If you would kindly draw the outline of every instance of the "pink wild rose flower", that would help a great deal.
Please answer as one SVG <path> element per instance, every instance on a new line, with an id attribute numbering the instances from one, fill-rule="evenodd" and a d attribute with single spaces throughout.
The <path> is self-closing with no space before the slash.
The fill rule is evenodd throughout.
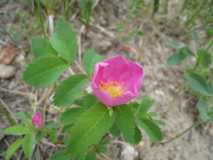
<path id="1" fill-rule="evenodd" d="M 42 116 L 40 112 L 36 112 L 33 116 L 32 119 L 32 123 L 34 127 L 38 129 L 42 129 L 44 126 L 44 124 Z"/>
<path id="2" fill-rule="evenodd" d="M 95 70 L 92 79 L 92 88 L 95 95 L 100 101 L 108 107 L 119 106 L 117 105 L 125 104 L 129 101 L 138 96 L 143 82 L 144 72 L 142 66 L 125 58 L 125 57 L 121 55 L 118 55 L 111 58 L 98 63 L 95 66 Z"/>

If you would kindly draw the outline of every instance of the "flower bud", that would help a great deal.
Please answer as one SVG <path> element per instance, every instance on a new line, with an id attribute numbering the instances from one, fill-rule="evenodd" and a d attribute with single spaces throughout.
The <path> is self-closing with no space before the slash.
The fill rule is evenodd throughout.
<path id="1" fill-rule="evenodd" d="M 36 112 L 33 116 L 32 119 L 32 123 L 34 127 L 38 129 L 42 129 L 44 126 L 44 124 L 42 116 L 40 112 Z"/>

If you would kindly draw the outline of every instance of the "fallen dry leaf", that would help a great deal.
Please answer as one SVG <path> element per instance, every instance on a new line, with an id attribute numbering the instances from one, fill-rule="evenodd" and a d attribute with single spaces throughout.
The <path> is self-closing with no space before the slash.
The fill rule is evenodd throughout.
<path id="1" fill-rule="evenodd" d="M 128 45 L 124 45 L 123 47 L 122 45 L 121 51 L 132 53 L 137 53 L 137 50 L 133 47 Z"/>
<path id="2" fill-rule="evenodd" d="M 0 64 L 8 64 L 12 63 L 12 62 L 14 59 L 16 55 L 16 49 L 15 45 L 14 45 L 10 43 L 4 46 L 3 47 L 0 51 Z"/>

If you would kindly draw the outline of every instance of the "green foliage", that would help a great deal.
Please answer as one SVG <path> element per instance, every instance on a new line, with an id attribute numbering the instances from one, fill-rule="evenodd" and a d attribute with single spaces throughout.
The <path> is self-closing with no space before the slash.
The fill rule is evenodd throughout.
<path id="1" fill-rule="evenodd" d="M 139 128 L 143 129 L 153 142 L 159 141 L 163 139 L 163 135 L 159 126 L 158 125 L 157 121 L 154 118 L 153 112 L 149 112 L 151 107 L 153 106 L 154 102 L 150 97 L 146 96 L 144 98 L 143 96 L 141 103 L 139 104 L 134 104 L 135 112 L 135 120 L 136 124 Z M 140 139 L 140 135 L 138 131 L 137 130 L 136 139 Z"/>
<path id="2" fill-rule="evenodd" d="M 132 0 L 130 1 L 129 10 L 129 14 L 128 12 L 129 18 L 133 18 L 139 14 L 144 4 L 144 0 Z"/>
<path id="3" fill-rule="evenodd" d="M 192 90 L 196 92 L 201 94 L 202 95 L 207 96 L 211 96 L 213 95 L 213 91 L 209 84 L 208 84 L 204 78 L 197 74 L 192 72 L 186 72 L 184 76 L 187 86 L 188 84 Z"/>
<path id="4" fill-rule="evenodd" d="M 153 11 L 154 15 L 157 11 L 158 12 L 160 4 L 160 0 L 154 0 Z"/>
<path id="5" fill-rule="evenodd" d="M 197 63 L 201 66 L 199 67 L 208 68 L 209 66 L 212 62 L 212 56 L 207 50 L 203 49 L 199 49 L 197 52 Z"/>
<path id="6" fill-rule="evenodd" d="M 46 87 L 54 83 L 64 71 L 68 66 L 63 60 L 56 57 L 42 57 L 35 60 L 30 64 L 29 64 L 24 73 L 23 78 L 27 83 L 35 87 Z"/>
<path id="7" fill-rule="evenodd" d="M 116 117 L 115 123 L 111 129 L 111 133 L 116 136 L 120 135 L 119 134 L 123 135 L 125 140 L 133 144 L 136 144 L 140 142 L 142 138 L 142 133 L 141 135 L 140 129 L 144 130 L 153 142 L 159 141 L 163 139 L 163 135 L 159 126 L 158 120 L 155 120 L 155 116 L 153 112 L 149 112 L 150 109 L 154 102 L 150 97 L 146 96 L 144 98 L 143 96 L 141 103 L 131 103 L 127 105 L 122 106 L 114 108 L 114 113 Z"/>
<path id="8" fill-rule="evenodd" d="M 86 86 L 88 81 L 86 76 L 84 75 L 74 75 L 72 76 L 71 76 L 60 84 L 58 88 L 56 90 L 54 98 L 54 103 L 58 106 L 66 106 L 73 103 L 74 101 L 75 100 L 81 96 Z"/>
<path id="9" fill-rule="evenodd" d="M 34 57 L 49 56 L 53 56 L 57 54 L 55 50 L 52 47 L 49 41 L 45 36 L 45 38 L 41 37 L 36 37 L 32 38 L 32 53 L 36 56 Z"/>
<path id="10" fill-rule="evenodd" d="M 135 124 L 134 113 L 132 111 L 131 106 L 125 105 L 117 107 L 116 107 L 114 111 L 115 111 L 116 118 L 115 122 L 117 127 L 119 128 L 120 132 L 124 137 L 124 138 L 126 141 L 134 144 L 135 140 L 135 130 L 136 126 Z"/>
<path id="11" fill-rule="evenodd" d="M 21 135 L 30 133 L 30 132 L 29 128 L 26 127 L 22 125 L 14 125 L 16 126 L 12 126 L 8 128 L 7 127 L 4 131 L 4 134 L 11 135 Z"/>
<path id="12" fill-rule="evenodd" d="M 72 153 L 76 156 L 84 154 L 88 149 L 91 145 L 97 144 L 101 139 L 108 131 L 112 126 L 115 118 L 114 115 L 109 116 L 109 112 L 106 107 L 99 103 L 98 103 L 85 112 L 79 117 L 71 130 L 71 140 L 69 143 L 69 147 Z"/>
<path id="13" fill-rule="evenodd" d="M 86 72 L 90 75 L 92 75 L 94 69 L 94 65 L 98 62 L 103 60 L 104 57 L 98 54 L 92 49 L 89 49 L 85 51 L 83 59 L 83 63 L 85 67 Z"/>
<path id="14" fill-rule="evenodd" d="M 178 49 L 177 48 L 176 52 L 167 59 L 167 63 L 170 65 L 175 65 L 179 64 L 184 60 L 189 57 L 193 55 L 193 52 L 187 47 L 183 47 Z"/>
<path id="15" fill-rule="evenodd" d="M 92 49 L 86 50 L 83 57 L 83 64 L 87 75 L 81 74 L 76 74 L 72 75 L 60 83 L 55 83 L 63 72 L 75 61 L 77 50 L 76 36 L 71 25 L 62 18 L 56 22 L 55 32 L 48 38 L 36 37 L 32 39 L 32 51 L 35 55 L 35 59 L 29 64 L 24 73 L 23 78 L 27 83 L 35 87 L 47 87 L 52 85 L 54 92 L 53 100 L 55 105 L 63 107 L 59 109 L 60 111 L 59 123 L 55 122 L 47 122 L 44 128 L 39 129 L 33 126 L 32 122 L 32 115 L 29 115 L 21 113 L 19 115 L 24 125 L 19 125 L 11 127 L 5 130 L 5 134 L 11 134 L 24 136 L 21 140 L 12 145 L 13 148 L 8 151 L 7 157 L 11 157 L 18 147 L 22 146 L 25 156 L 29 159 L 31 158 L 36 144 L 38 142 L 45 138 L 53 143 L 59 143 L 63 141 L 65 145 L 64 149 L 56 152 L 51 158 L 54 160 L 65 160 L 69 159 L 82 160 L 96 160 L 96 153 L 100 153 L 106 150 L 106 145 L 109 141 L 106 136 L 109 131 L 114 132 L 118 132 L 114 135 L 118 136 L 122 135 L 125 140 L 132 144 L 136 144 L 140 142 L 142 138 L 141 129 L 145 130 L 153 141 L 161 140 L 162 134 L 157 124 L 149 110 L 153 104 L 153 100 L 148 97 L 144 97 L 142 103 L 132 103 L 116 107 L 110 109 L 97 101 L 96 96 L 87 93 L 87 88 L 88 82 L 91 77 L 94 70 L 94 65 L 100 61 L 102 61 L 104 57 L 98 54 Z M 81 19 L 85 24 L 89 24 L 93 8 L 95 1 L 91 0 L 80 0 L 81 12 Z M 143 35 L 143 33 L 140 29 L 132 30 L 132 36 L 139 35 Z M 143 1 L 137 1 L 135 5 L 140 3 Z M 57 132 L 62 131 L 63 136 Z M 45 6 L 48 4 L 42 2 Z"/>
<path id="16" fill-rule="evenodd" d="M 59 150 L 57 151 L 52 155 L 51 160 L 69 160 L 70 158 L 70 154 L 68 154 L 66 150 Z"/>
<path id="17" fill-rule="evenodd" d="M 10 160 L 13 155 L 14 153 L 15 155 L 16 150 L 20 147 L 21 147 L 23 140 L 21 137 L 20 139 L 18 139 L 13 143 L 10 145 L 6 152 L 5 157 L 6 160 Z"/>
<path id="18" fill-rule="evenodd" d="M 142 134 L 139 128 L 137 126 L 135 129 L 134 142 L 134 144 L 139 144 L 142 139 Z"/>
<path id="19" fill-rule="evenodd" d="M 212 37 L 213 35 L 213 27 L 211 26 L 207 28 L 206 31 L 207 35 L 210 37 Z"/>
<path id="20" fill-rule="evenodd" d="M 33 136 L 36 136 L 32 133 L 28 134 L 26 134 L 23 139 L 22 144 L 23 149 L 26 157 L 29 159 L 31 159 L 31 157 L 33 153 L 35 142 L 35 137 Z"/>
<path id="21" fill-rule="evenodd" d="M 7 149 L 5 157 L 9 160 L 18 148 L 22 146 L 22 147 L 24 151 L 25 156 L 29 159 L 31 158 L 34 148 L 34 147 L 36 143 L 35 136 L 34 132 L 37 132 L 32 129 L 30 129 L 31 126 L 16 125 L 5 129 L 4 132 L 4 134 L 13 135 L 21 135 L 24 137 L 17 139 L 13 144 L 9 145 L 11 146 Z"/>
<path id="22" fill-rule="evenodd" d="M 26 121 L 26 120 L 31 118 L 32 114 L 31 116 L 31 113 L 27 112 L 19 111 L 21 112 L 17 112 L 16 115 L 22 122 Z"/>
<path id="23" fill-rule="evenodd" d="M 99 154 L 101 153 L 105 153 L 107 150 L 107 144 L 110 144 L 110 137 L 106 136 L 104 136 L 100 142 L 98 143 L 100 144 L 95 145 L 92 149 L 91 147 L 91 151 L 87 154 L 90 154 L 90 152 L 95 152 Z"/>
<path id="24" fill-rule="evenodd" d="M 197 108 L 199 113 L 200 119 L 205 122 L 210 121 L 211 117 L 211 109 L 213 108 L 209 108 L 209 103 L 213 103 L 212 102 L 211 100 L 213 96 L 213 87 L 212 74 L 212 70 L 211 66 L 212 62 L 212 55 L 211 51 L 212 43 L 213 45 L 211 38 L 209 41 L 207 38 L 206 45 L 197 49 L 196 54 L 192 54 L 191 50 L 186 45 L 182 45 L 184 47 L 179 47 L 180 45 L 175 45 L 171 47 L 174 48 L 178 48 L 176 49 L 183 48 L 187 48 L 188 51 L 183 53 L 180 57 L 176 52 L 175 54 L 177 55 L 173 55 L 167 60 L 168 64 L 179 64 L 185 59 L 189 57 L 193 57 L 196 61 L 195 64 L 190 66 L 184 70 L 184 76 L 185 83 L 188 87 L 188 89 L 192 92 L 194 96 L 196 96 L 199 100 L 197 104 Z M 196 38 L 195 37 L 194 42 L 197 45 L 199 45 L 198 40 L 200 39 Z M 195 33 L 193 30 L 193 34 Z"/>
<path id="25" fill-rule="evenodd" d="M 96 154 L 93 152 L 89 152 L 86 156 L 85 160 L 96 160 Z"/>
<path id="26" fill-rule="evenodd" d="M 90 22 L 91 17 L 93 12 L 93 8 L 95 3 L 95 0 L 80 0 L 79 3 L 81 16 L 81 20 L 84 24 L 88 25 Z"/>
<path id="27" fill-rule="evenodd" d="M 114 123 L 110 130 L 110 133 L 115 137 L 116 137 L 120 136 L 121 132 L 120 134 L 120 129 L 118 127 L 116 123 Z"/>
<path id="28" fill-rule="evenodd" d="M 187 19 L 186 24 L 191 27 L 196 24 L 197 20 L 199 20 L 203 25 L 207 25 L 212 23 L 213 12 L 212 8 L 213 4 L 212 0 L 185 0 L 185 3 L 183 5 L 183 10 L 185 14 L 188 18 Z"/>
<path id="29" fill-rule="evenodd" d="M 211 108 L 209 108 L 209 106 L 206 101 L 200 98 L 199 103 L 198 101 L 197 106 L 201 120 L 205 121 L 203 122 L 213 121 L 213 117 L 212 112 L 213 107 Z"/>
<path id="30" fill-rule="evenodd" d="M 95 96 L 91 94 L 86 94 L 88 95 L 83 96 L 75 101 L 74 104 L 75 104 L 84 108 L 87 108 L 96 104 L 97 100 Z"/>
<path id="31" fill-rule="evenodd" d="M 146 96 L 144 97 L 143 97 L 142 101 L 139 105 L 136 113 L 137 115 L 135 116 L 142 116 L 142 117 L 146 116 L 146 115 L 150 109 L 153 105 L 154 103 L 153 99 L 149 98 L 151 97 Z"/>
<path id="32" fill-rule="evenodd" d="M 56 143 L 58 140 L 58 134 L 57 136 L 58 132 L 58 129 L 56 128 L 51 128 L 49 131 L 48 136 L 49 134 L 49 138 L 52 143 Z"/>
<path id="33" fill-rule="evenodd" d="M 73 125 L 76 120 L 76 118 L 77 120 L 79 116 L 80 118 L 80 115 L 86 110 L 83 108 L 69 108 L 65 110 L 62 114 L 60 118 L 61 121 L 64 126 L 68 126 Z"/>
<path id="34" fill-rule="evenodd" d="M 157 124 L 151 119 L 149 118 L 144 118 L 146 117 L 138 119 L 138 122 L 137 122 L 140 127 L 144 129 L 144 130 L 148 135 L 153 142 L 159 141 L 163 139 L 163 136 L 161 131 Z"/>
<path id="35" fill-rule="evenodd" d="M 55 31 L 51 37 L 50 38 L 50 42 L 53 48 L 58 52 L 59 56 L 60 56 L 70 63 L 72 63 L 74 60 L 76 56 L 77 52 L 77 46 L 76 35 L 72 26 L 62 18 L 56 22 L 56 24 Z"/>

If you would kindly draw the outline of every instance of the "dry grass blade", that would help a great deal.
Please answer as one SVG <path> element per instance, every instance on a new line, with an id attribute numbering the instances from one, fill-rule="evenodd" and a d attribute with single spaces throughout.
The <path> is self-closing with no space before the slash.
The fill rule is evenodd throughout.
<path id="1" fill-rule="evenodd" d="M 11 125 L 15 125 L 17 122 L 17 121 L 14 115 L 7 105 L 6 105 L 2 99 L 0 97 L 0 113 L 2 113 L 2 115 L 5 115 L 10 123 Z"/>

